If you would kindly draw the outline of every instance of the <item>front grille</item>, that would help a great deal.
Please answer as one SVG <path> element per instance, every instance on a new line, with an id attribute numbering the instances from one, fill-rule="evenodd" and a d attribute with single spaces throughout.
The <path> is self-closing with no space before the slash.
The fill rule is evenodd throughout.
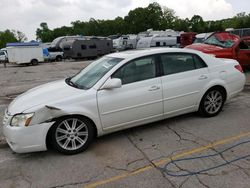
<path id="1" fill-rule="evenodd" d="M 6 109 L 5 114 L 3 120 L 3 125 L 6 125 L 10 122 L 11 116 Z"/>

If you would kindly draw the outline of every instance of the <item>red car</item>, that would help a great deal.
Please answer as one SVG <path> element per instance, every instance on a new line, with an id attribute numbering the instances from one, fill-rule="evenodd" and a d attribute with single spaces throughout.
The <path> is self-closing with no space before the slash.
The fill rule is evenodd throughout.
<path id="1" fill-rule="evenodd" d="M 188 48 L 198 50 L 208 54 L 212 54 L 219 58 L 228 58 L 237 60 L 243 67 L 250 67 L 250 36 L 241 38 L 239 36 L 225 32 L 216 32 L 209 37 L 203 42 L 205 43 L 198 43 L 186 46 L 185 48 Z"/>

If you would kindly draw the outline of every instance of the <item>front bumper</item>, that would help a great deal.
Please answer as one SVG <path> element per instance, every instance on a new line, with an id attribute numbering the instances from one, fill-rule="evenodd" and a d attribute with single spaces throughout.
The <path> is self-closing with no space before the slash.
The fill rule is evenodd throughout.
<path id="1" fill-rule="evenodd" d="M 49 122 L 47 123 L 43 123 L 35 125 L 31 125 L 27 127 L 13 127 L 7 124 L 6 123 L 3 127 L 3 133 L 5 137 L 8 144 L 13 151 L 17 153 L 22 153 L 31 152 L 42 151 L 47 150 L 46 143 L 46 137 L 49 129 L 53 124 L 55 122 Z"/>

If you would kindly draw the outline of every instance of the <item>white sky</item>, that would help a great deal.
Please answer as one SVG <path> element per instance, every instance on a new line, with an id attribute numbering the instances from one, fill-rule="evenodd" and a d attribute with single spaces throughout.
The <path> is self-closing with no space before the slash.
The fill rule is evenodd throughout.
<path id="1" fill-rule="evenodd" d="M 146 7 L 150 3 L 156 1 L 162 6 L 166 6 L 175 10 L 177 16 L 184 18 L 191 18 L 195 13 L 201 16 L 206 20 L 213 20 L 231 17 L 240 12 L 245 12 L 250 13 L 250 0 L 0 0 L 0 5 L 1 9 L 0 14 L 0 31 L 7 29 L 12 29 L 19 30 L 25 33 L 29 40 L 35 39 L 35 32 L 41 22 L 47 22 L 51 29 L 65 25 L 69 26 L 71 22 L 76 20 L 87 21 L 92 17 L 96 19 L 113 19 L 118 16 L 123 17 L 128 14 L 129 10 L 139 7 Z"/>

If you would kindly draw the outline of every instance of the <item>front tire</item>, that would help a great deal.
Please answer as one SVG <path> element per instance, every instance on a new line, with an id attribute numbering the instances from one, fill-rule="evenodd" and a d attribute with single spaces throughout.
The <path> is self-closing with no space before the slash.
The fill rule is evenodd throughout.
<path id="1" fill-rule="evenodd" d="M 211 88 L 205 93 L 200 103 L 199 109 L 199 113 L 203 116 L 208 117 L 212 117 L 218 115 L 221 111 L 224 105 L 225 99 L 225 94 L 223 90 L 219 88 Z"/>
<path id="2" fill-rule="evenodd" d="M 79 116 L 68 116 L 70 117 L 66 117 L 62 118 L 56 122 L 53 126 L 51 137 L 52 144 L 55 149 L 59 152 L 65 154 L 70 155 L 79 153 L 85 150 L 89 145 L 92 141 L 94 136 L 94 131 L 92 123 L 87 119 Z"/>
<path id="3" fill-rule="evenodd" d="M 58 62 L 62 61 L 62 56 L 57 56 L 56 59 L 57 63 Z"/>

